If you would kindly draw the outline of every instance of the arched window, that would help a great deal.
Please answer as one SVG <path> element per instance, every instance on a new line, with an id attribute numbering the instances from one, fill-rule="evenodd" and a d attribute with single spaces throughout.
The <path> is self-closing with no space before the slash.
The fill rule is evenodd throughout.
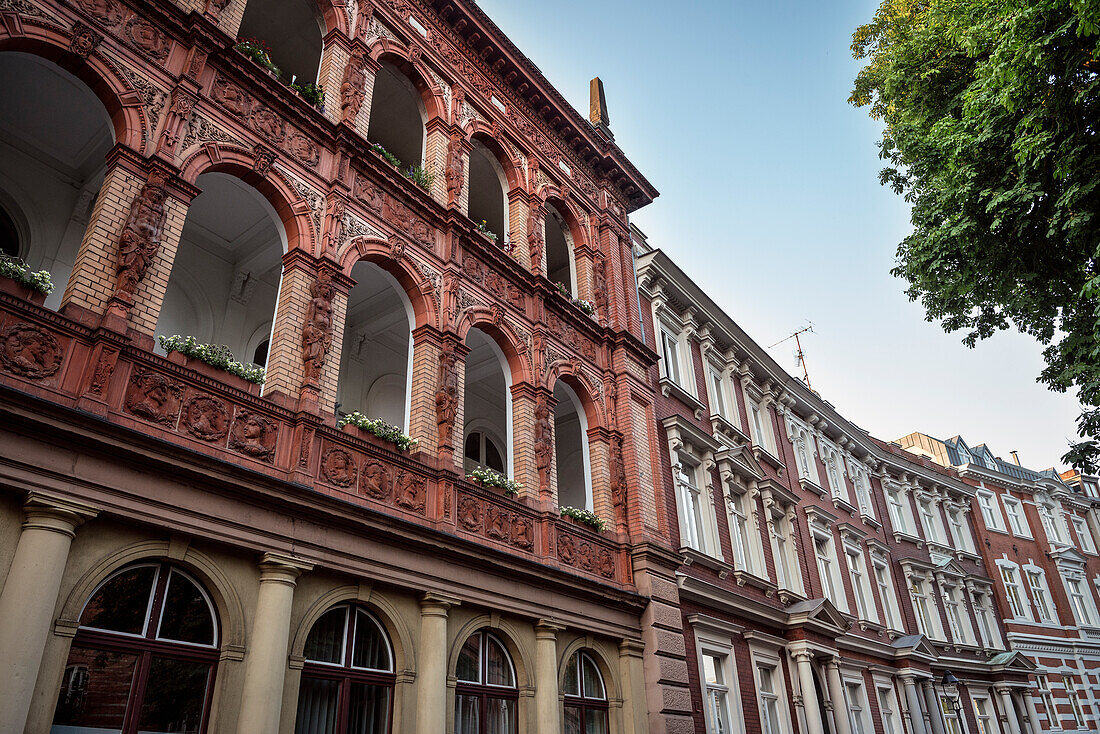
<path id="1" fill-rule="evenodd" d="M 20 252 L 20 247 L 18 231 L 10 215 L 0 206 L 0 255 L 11 257 L 18 257 Z"/>
<path id="2" fill-rule="evenodd" d="M 594 660 L 587 652 L 579 651 L 572 655 L 567 664 L 563 688 L 564 700 L 564 734 L 608 734 L 608 703 L 604 681 Z"/>
<path id="3" fill-rule="evenodd" d="M 502 454 L 494 441 L 484 431 L 471 431 L 465 440 L 464 455 L 466 462 L 465 470 L 469 471 L 477 466 L 484 466 L 500 473 L 504 473 L 504 463 Z"/>
<path id="4" fill-rule="evenodd" d="M 514 734 L 516 730 L 518 692 L 514 666 L 510 656 L 501 641 L 486 629 L 472 634 L 460 651 L 456 669 L 457 685 L 456 689 L 455 734 Z"/>
<path id="5" fill-rule="evenodd" d="M 395 679 L 393 657 L 388 637 L 377 619 L 366 610 L 354 605 L 345 604 L 334 607 L 324 613 L 311 629 L 305 644 L 304 655 L 305 659 L 299 691 L 295 734 L 386 734 L 390 728 Z"/>
<path id="6" fill-rule="evenodd" d="M 424 157 L 424 148 L 426 113 L 420 92 L 405 72 L 387 60 L 383 60 L 375 78 L 371 102 L 367 137 L 370 142 L 380 145 L 400 162 L 402 170 L 421 165 Z"/>
<path id="7" fill-rule="evenodd" d="M 562 212 L 553 203 L 546 203 L 545 232 L 546 275 L 551 282 L 562 285 L 571 295 L 576 296 L 576 285 L 575 264 L 573 258 L 573 238 Z"/>
<path id="8" fill-rule="evenodd" d="M 554 433 L 557 487 L 559 506 L 566 506 L 594 510 L 590 472 L 590 462 L 588 448 L 588 428 L 586 415 L 575 391 L 560 379 L 554 386 L 555 407 L 554 412 Z"/>
<path id="9" fill-rule="evenodd" d="M 507 178 L 503 168 L 493 151 L 475 137 L 472 141 L 472 147 L 469 157 L 468 216 L 476 223 L 484 223 L 484 227 L 497 236 L 496 243 L 503 246 L 508 233 L 508 223 Z"/>
<path id="10" fill-rule="evenodd" d="M 258 345 L 254 351 L 252 360 L 254 364 L 265 365 L 267 361 L 267 358 L 270 346 L 270 339 L 266 339 Z"/>
<path id="11" fill-rule="evenodd" d="M 53 731 L 68 734 L 91 732 L 174 732 L 196 734 L 205 731 L 218 655 L 218 628 L 214 608 L 204 588 L 188 574 L 168 564 L 152 562 L 133 565 L 119 571 L 100 584 L 84 607 L 67 662 L 53 723 Z"/>
<path id="12" fill-rule="evenodd" d="M 321 58 L 325 25 L 313 0 L 248 0 L 238 33 L 240 39 L 252 39 L 260 41 L 270 49 L 271 60 L 279 69 L 281 78 L 288 83 L 293 80 L 300 84 L 317 82 Z"/>

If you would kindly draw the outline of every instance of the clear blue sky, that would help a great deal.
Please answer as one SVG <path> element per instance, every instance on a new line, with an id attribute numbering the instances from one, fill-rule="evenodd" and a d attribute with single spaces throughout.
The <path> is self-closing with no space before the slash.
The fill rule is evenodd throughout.
<path id="1" fill-rule="evenodd" d="M 871 18 L 878 4 L 872 0 L 793 1 L 693 0 L 686 2 L 481 0 L 479 4 L 575 106 L 587 115 L 588 81 L 598 74 L 605 82 L 612 130 L 622 149 L 662 193 L 655 203 L 634 214 L 633 221 L 696 280 L 759 343 L 766 347 L 813 320 L 817 328 L 803 341 L 813 386 L 848 418 L 886 440 L 918 430 L 943 438 L 962 433 L 970 444 L 985 442 L 1004 459 L 1015 449 L 1025 465 L 1041 469 L 1057 463 L 1074 431 L 1077 400 L 1049 392 L 1035 380 L 1043 365 L 1040 345 L 1020 334 L 1002 334 L 968 350 L 956 335 L 924 320 L 923 309 L 904 298 L 904 283 L 889 275 L 898 243 L 910 229 L 905 202 L 877 184 L 879 125 L 846 102 L 858 66 L 849 51 L 852 29 Z M 791 342 L 770 351 L 792 374 L 797 370 Z"/>

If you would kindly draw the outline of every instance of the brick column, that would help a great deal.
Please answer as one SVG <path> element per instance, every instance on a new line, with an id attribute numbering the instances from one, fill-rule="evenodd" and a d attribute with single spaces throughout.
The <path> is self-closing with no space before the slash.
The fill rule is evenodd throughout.
<path id="1" fill-rule="evenodd" d="M 61 304 L 62 311 L 78 317 L 81 313 L 93 316 L 106 314 L 114 298 L 115 329 L 133 328 L 144 335 L 153 336 L 189 205 L 198 190 L 180 179 L 166 165 L 152 164 L 127 148 L 116 146 L 108 157 L 108 169 L 83 237 Z M 132 294 L 117 300 L 120 240 L 129 222 L 133 231 L 147 236 L 160 246 L 146 248 L 147 264 L 141 273 Z M 156 180 L 150 183 L 155 171 Z"/>
<path id="2" fill-rule="evenodd" d="M 540 494 L 539 473 L 536 464 L 533 427 L 535 419 L 536 391 L 530 383 L 519 383 L 511 387 L 512 415 L 512 434 L 509 438 L 513 460 L 511 479 L 521 482 L 524 486 L 521 495 L 539 498 Z M 551 462 L 551 473 L 554 466 Z"/>
<path id="3" fill-rule="evenodd" d="M 616 516 L 610 489 L 612 479 L 610 475 L 610 438 L 606 430 L 599 427 L 589 429 L 586 436 L 591 474 L 590 480 L 593 491 L 593 511 L 609 523 L 608 527 L 613 529 L 616 525 Z"/>
<path id="4" fill-rule="evenodd" d="M 25 726 L 50 626 L 52 622 L 70 547 L 77 527 L 85 520 L 96 516 L 97 510 L 75 502 L 32 492 L 24 504 L 25 518 L 6 579 L 0 594 L 0 692 L 0 732 L 22 732 Z"/>
<path id="5" fill-rule="evenodd" d="M 339 124 L 342 116 L 343 85 L 351 52 L 351 43 L 347 36 L 335 30 L 327 34 L 324 40 L 317 82 L 324 90 L 325 94 L 323 115 L 335 124 Z M 302 82 L 307 82 L 312 80 L 298 80 Z"/>
<path id="6" fill-rule="evenodd" d="M 442 117 L 434 117 L 427 122 L 425 129 L 425 149 L 423 166 L 426 171 L 434 175 L 434 179 L 430 191 L 432 198 L 445 208 L 448 204 L 448 195 L 446 175 L 449 148 L 452 129 Z"/>

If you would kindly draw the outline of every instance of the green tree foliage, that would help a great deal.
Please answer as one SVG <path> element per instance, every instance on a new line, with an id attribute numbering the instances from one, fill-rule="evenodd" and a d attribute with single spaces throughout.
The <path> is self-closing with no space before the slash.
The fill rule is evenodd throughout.
<path id="1" fill-rule="evenodd" d="M 858 75 L 849 101 L 885 124 L 879 155 L 888 163 L 879 177 L 912 205 L 913 232 L 899 244 L 894 275 L 908 280 L 907 296 L 922 303 L 929 321 L 939 320 L 947 332 L 962 331 L 968 347 L 1002 329 L 1016 328 L 1045 344 L 1046 366 L 1039 379 L 1057 392 L 1076 388 L 1084 408 L 1077 427 L 1082 439 L 1063 459 L 1085 470 L 1096 467 L 1100 455 L 1100 223 L 1100 0 L 884 0 L 873 20 L 853 33 L 852 54 L 867 63 Z"/>

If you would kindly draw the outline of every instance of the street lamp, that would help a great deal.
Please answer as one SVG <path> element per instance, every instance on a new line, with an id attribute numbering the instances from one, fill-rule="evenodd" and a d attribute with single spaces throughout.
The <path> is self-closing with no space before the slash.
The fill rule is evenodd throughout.
<path id="1" fill-rule="evenodd" d="M 944 674 L 940 683 L 940 690 L 941 698 L 949 704 L 957 720 L 961 721 L 962 707 L 960 701 L 960 696 L 958 688 L 959 680 L 952 672 L 948 670 Z"/>

